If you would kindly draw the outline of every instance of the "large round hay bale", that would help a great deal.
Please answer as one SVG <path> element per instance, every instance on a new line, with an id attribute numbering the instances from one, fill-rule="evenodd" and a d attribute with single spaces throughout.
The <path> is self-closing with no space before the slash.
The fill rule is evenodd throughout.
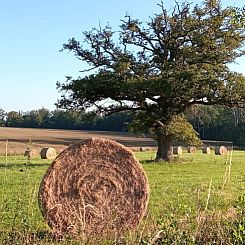
<path id="1" fill-rule="evenodd" d="M 118 143 L 107 139 L 93 138 L 83 143 L 75 144 L 61 152 L 48 169 L 41 183 L 39 193 L 39 202 L 42 213 L 47 222 L 52 228 L 54 232 L 65 233 L 76 236 L 77 234 L 114 236 L 124 231 L 135 228 L 139 223 L 146 211 L 149 195 L 149 188 L 147 178 L 141 165 L 130 150 Z"/>
<path id="2" fill-rule="evenodd" d="M 173 154 L 182 155 L 182 147 L 178 146 L 179 147 L 173 147 Z"/>
<path id="3" fill-rule="evenodd" d="M 50 147 L 46 147 L 42 149 L 40 153 L 41 157 L 41 159 L 52 159 L 56 158 L 56 152 L 55 148 Z"/>
<path id="4" fill-rule="evenodd" d="M 211 154 L 211 150 L 210 147 L 202 147 L 202 152 L 205 154 Z"/>
<path id="5" fill-rule="evenodd" d="M 196 147 L 194 146 L 188 146 L 187 150 L 189 154 L 190 153 L 195 153 L 196 151 Z"/>
<path id="6" fill-rule="evenodd" d="M 37 158 L 39 155 L 39 153 L 37 149 L 31 149 L 29 148 L 25 150 L 24 155 L 25 156 L 29 158 Z"/>
<path id="7" fill-rule="evenodd" d="M 215 155 L 227 155 L 228 151 L 226 147 L 224 146 L 218 146 L 220 147 L 216 147 L 215 150 Z"/>

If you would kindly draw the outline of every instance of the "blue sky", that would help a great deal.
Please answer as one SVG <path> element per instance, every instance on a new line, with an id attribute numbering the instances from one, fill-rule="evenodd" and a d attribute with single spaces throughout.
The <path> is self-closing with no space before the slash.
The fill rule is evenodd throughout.
<path id="1" fill-rule="evenodd" d="M 83 69 L 83 64 L 79 61 L 70 53 L 59 51 L 69 38 L 74 37 L 79 40 L 82 40 L 82 32 L 93 27 L 104 26 L 108 21 L 114 30 L 120 25 L 120 19 L 124 18 L 125 13 L 129 13 L 134 17 L 146 21 L 149 17 L 160 10 L 157 4 L 161 1 L 153 0 L 126 0 L 120 1 L 106 0 L 102 1 L 96 0 L 9 0 L 2 1 L 0 11 L 0 28 L 1 32 L 0 41 L 0 108 L 6 111 L 27 111 L 39 109 L 43 107 L 53 111 L 55 108 L 54 104 L 60 96 L 56 89 L 56 81 L 64 82 L 66 74 L 75 77 L 79 75 L 79 70 Z M 239 64 L 231 67 L 242 73 L 245 66 L 245 58 L 238 60 Z M 233 0 L 222 0 L 223 5 L 234 5 Z M 172 0 L 165 1 L 167 8 L 171 7 Z M 243 0 L 237 0 L 236 4 L 241 7 Z M 194 0 L 191 2 L 196 3 L 201 1 Z"/>

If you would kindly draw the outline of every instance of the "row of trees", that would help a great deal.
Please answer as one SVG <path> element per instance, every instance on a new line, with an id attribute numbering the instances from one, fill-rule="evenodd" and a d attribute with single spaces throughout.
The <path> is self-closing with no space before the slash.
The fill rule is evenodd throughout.
<path id="1" fill-rule="evenodd" d="M 131 122 L 131 117 L 125 113 L 120 113 L 106 117 L 104 117 L 94 114 L 82 113 L 70 110 L 58 110 L 50 111 L 45 108 L 41 108 L 43 109 L 28 111 L 30 112 L 23 112 L 11 111 L 7 113 L 4 110 L 0 109 L 0 126 L 10 127 L 33 128 L 70 129 L 77 130 L 99 130 L 122 131 L 126 131 L 127 126 L 127 122 Z"/>
<path id="2" fill-rule="evenodd" d="M 225 107 L 219 106 L 202 106 L 198 105 L 200 106 L 191 107 L 186 113 L 189 122 L 193 125 L 194 129 L 198 132 L 201 139 L 214 140 L 233 141 L 236 146 L 245 147 L 245 109 L 233 108 L 233 109 Z"/>
<path id="3" fill-rule="evenodd" d="M 94 114 L 89 114 L 68 110 L 58 110 L 50 111 L 47 109 L 43 108 L 38 110 L 33 110 L 29 112 L 20 112 L 12 111 L 8 113 L 1 109 L 0 110 L 0 125 L 8 127 L 44 128 L 68 129 L 85 130 L 95 130 L 118 131 L 127 131 L 132 127 L 128 127 L 132 122 L 132 117 L 127 113 L 118 113 L 105 117 Z M 192 107 L 184 113 L 188 120 L 199 134 L 201 139 L 214 140 L 224 140 L 233 141 L 235 145 L 241 146 L 245 146 L 245 109 L 232 109 L 223 107 L 205 106 L 198 106 Z"/>

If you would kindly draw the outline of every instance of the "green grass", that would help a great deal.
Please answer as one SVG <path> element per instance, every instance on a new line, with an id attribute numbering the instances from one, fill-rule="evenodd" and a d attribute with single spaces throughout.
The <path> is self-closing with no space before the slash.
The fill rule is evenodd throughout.
<path id="1" fill-rule="evenodd" d="M 232 157 L 232 164 L 230 165 L 227 156 L 205 155 L 201 153 L 190 154 L 186 153 L 171 163 L 155 163 L 151 161 L 155 158 L 155 152 L 143 152 L 135 153 L 137 157 L 142 163 L 150 183 L 150 197 L 148 213 L 137 231 L 124 239 L 127 244 L 147 244 L 155 238 L 159 244 L 211 244 L 216 243 L 221 245 L 221 240 L 231 244 L 235 241 L 245 241 L 245 231 L 239 231 L 237 224 L 245 226 L 241 221 L 243 213 L 243 207 L 236 208 L 236 202 L 245 192 L 245 152 L 235 150 Z M 25 157 L 17 156 L 6 157 L 0 155 L 0 244 L 57 244 L 49 237 L 50 230 L 40 214 L 37 200 L 39 185 L 44 173 L 50 164 L 49 160 L 33 159 L 29 162 Z M 81 244 L 75 241 L 68 241 L 67 244 Z M 159 238 L 154 236 L 159 232 Z"/>
<path id="2" fill-rule="evenodd" d="M 244 166 L 245 162 L 245 153 L 241 152 L 236 152 L 233 157 L 230 173 L 230 179 L 228 183 L 224 183 L 229 164 L 225 164 L 228 156 L 205 155 L 198 153 L 194 155 L 184 154 L 184 156 L 172 163 L 167 163 L 149 164 L 143 159 L 152 158 L 152 153 L 146 153 L 141 154 L 136 153 L 137 157 L 141 160 L 150 182 L 151 192 L 151 200 L 150 205 L 151 211 L 155 210 L 157 212 L 162 209 L 157 207 L 163 205 L 163 199 L 164 201 L 164 206 L 171 206 L 172 202 L 175 209 L 177 205 L 177 199 L 180 205 L 189 207 L 187 208 L 201 209 L 205 207 L 210 183 L 211 181 L 211 196 L 208 205 L 208 210 L 219 209 L 225 209 L 230 206 L 232 201 L 237 199 L 241 195 L 244 190 L 245 184 L 244 180 L 245 176 L 245 170 Z"/>

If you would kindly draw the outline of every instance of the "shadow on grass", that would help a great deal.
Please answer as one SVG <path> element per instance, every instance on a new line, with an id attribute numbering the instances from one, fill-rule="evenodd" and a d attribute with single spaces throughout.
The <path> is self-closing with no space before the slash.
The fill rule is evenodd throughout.
<path id="1" fill-rule="evenodd" d="M 163 162 L 158 162 L 154 160 L 140 160 L 140 163 L 143 164 L 153 164 L 157 163 L 155 164 L 160 163 L 165 163 L 162 161 Z"/>
<path id="2" fill-rule="evenodd" d="M 173 160 L 167 161 L 163 160 L 159 161 L 154 160 L 156 159 L 146 160 L 140 160 L 140 163 L 145 164 L 174 164 L 181 163 L 179 164 L 184 163 L 193 162 L 193 158 L 189 159 L 188 157 L 188 159 L 177 156 L 172 159 Z"/>
<path id="3" fill-rule="evenodd" d="M 27 169 L 39 167 L 46 167 L 50 166 L 51 163 L 43 163 L 39 164 L 35 163 L 9 163 L 5 164 L 1 163 L 0 165 L 0 169 L 3 168 L 9 169 L 13 168 L 11 169 L 27 168 Z"/>

